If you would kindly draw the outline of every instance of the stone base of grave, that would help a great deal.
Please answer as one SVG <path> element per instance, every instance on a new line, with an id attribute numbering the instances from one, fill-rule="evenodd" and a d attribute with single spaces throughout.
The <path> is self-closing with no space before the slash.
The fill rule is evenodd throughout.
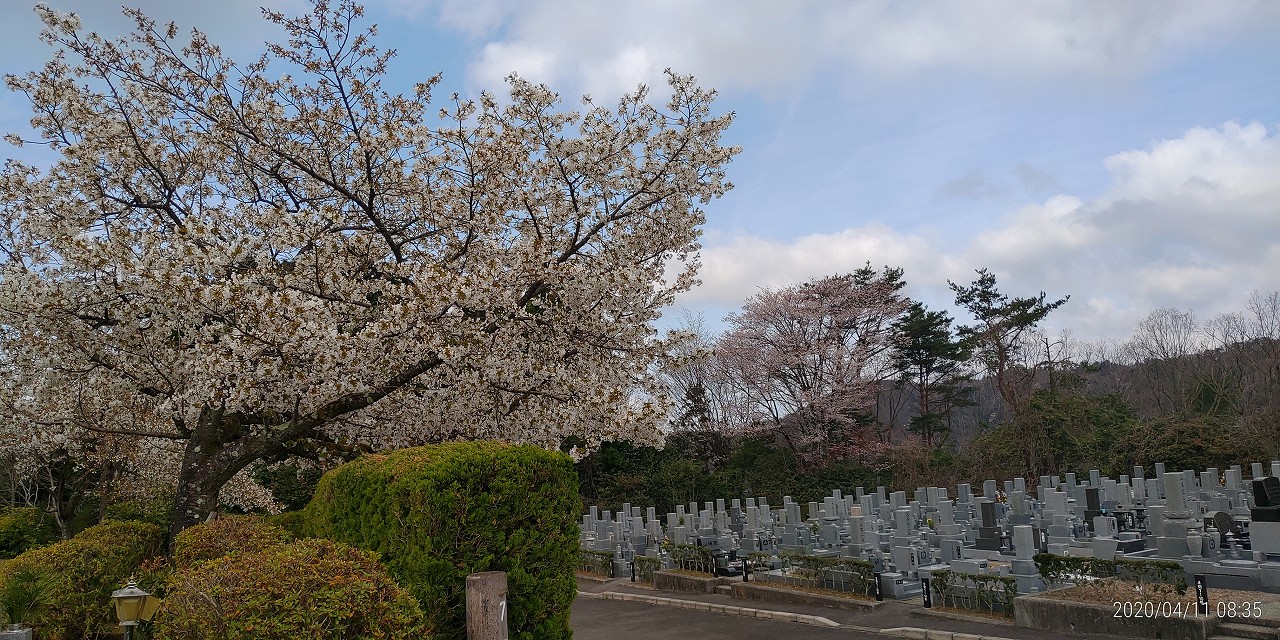
<path id="1" fill-rule="evenodd" d="M 1216 617 L 1201 618 L 1191 617 L 1115 617 L 1115 607 L 1109 604 L 1104 605 L 1057 599 L 1045 595 L 1031 596 L 1018 596 L 1013 602 L 1016 626 L 1051 631 L 1081 634 L 1086 633 L 1109 637 L 1147 638 L 1153 640 L 1205 640 L 1213 635 L 1217 621 Z"/>
<path id="2" fill-rule="evenodd" d="M 826 607 L 847 610 L 872 610 L 886 603 L 847 597 L 828 595 L 774 586 L 757 581 L 747 583 L 738 581 L 731 585 L 731 597 L 762 602 Z"/>
<path id="3" fill-rule="evenodd" d="M 881 578 L 885 597 L 899 600 L 920 597 L 922 592 L 922 587 L 920 580 L 908 577 L 901 573 L 892 572 L 882 574 Z"/>
<path id="4" fill-rule="evenodd" d="M 0 628 L 0 640 L 32 640 L 33 636 L 33 632 L 31 628 L 26 628 L 19 630 L 10 630 L 6 628 Z"/>
<path id="5" fill-rule="evenodd" d="M 1047 587 L 1041 576 L 1037 574 L 1015 574 L 1008 575 L 1017 580 L 1017 592 L 1020 594 L 1040 593 L 1046 591 Z"/>
<path id="6" fill-rule="evenodd" d="M 1265 554 L 1274 555 L 1280 555 L 1280 522 L 1265 522 L 1255 521 L 1250 524 L 1250 536 L 1252 543 L 1252 550 L 1261 551 Z"/>
<path id="7" fill-rule="evenodd" d="M 655 589 L 683 593 L 714 593 L 717 586 L 731 584 L 732 580 L 725 578 L 708 575 L 703 577 L 671 571 L 656 571 L 654 575 L 653 585 Z"/>

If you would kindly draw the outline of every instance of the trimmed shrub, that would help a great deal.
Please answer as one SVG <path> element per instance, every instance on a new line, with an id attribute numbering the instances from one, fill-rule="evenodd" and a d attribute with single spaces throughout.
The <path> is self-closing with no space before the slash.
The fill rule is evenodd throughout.
<path id="1" fill-rule="evenodd" d="M 173 513 L 174 498 L 172 490 L 164 490 L 149 498 L 128 500 L 111 503 L 105 507 L 105 520 L 139 521 L 150 523 L 165 528 L 169 526 L 170 518 Z"/>
<path id="2" fill-rule="evenodd" d="M 201 563 L 220 558 L 231 553 L 257 552 L 271 546 L 289 542 L 292 538 L 286 530 L 266 522 L 261 517 L 251 516 L 229 515 L 187 528 L 175 537 L 172 549 L 173 565 L 176 570 L 186 569 Z"/>
<path id="3" fill-rule="evenodd" d="M 168 581 L 166 596 L 155 618 L 153 630 L 155 640 L 266 640 L 375 638 L 414 640 L 428 636 L 417 601 L 393 581 L 375 554 L 328 540 L 308 539 L 294 543 L 271 546 L 260 551 L 238 553 L 205 562 L 175 573 Z"/>
<path id="4" fill-rule="evenodd" d="M 508 620 L 510 637 L 528 640 L 570 638 L 569 609 L 576 592 L 575 568 L 579 558 L 577 516 L 580 505 L 575 469 L 569 456 L 530 446 L 510 446 L 492 442 L 467 442 L 428 446 L 362 458 L 326 473 L 303 516 L 307 533 L 335 539 L 378 552 L 393 576 L 419 599 L 435 638 L 465 639 L 465 579 L 468 574 L 485 571 L 505 571 L 508 579 Z"/>
<path id="5" fill-rule="evenodd" d="M 270 524 L 280 527 L 286 531 L 295 539 L 306 537 L 303 532 L 304 525 L 302 512 L 298 511 L 287 511 L 277 514 L 273 514 L 265 516 L 265 521 Z"/>
<path id="6" fill-rule="evenodd" d="M 48 578 L 52 583 L 47 604 L 30 621 L 40 638 L 51 640 L 91 637 L 104 625 L 114 626 L 116 618 L 109 598 L 111 591 L 121 588 L 133 572 L 147 559 L 161 553 L 166 535 L 162 527 L 140 522 L 106 522 L 86 529 L 71 539 L 26 552 L 0 567 L 0 588 L 13 577 L 24 572 L 40 574 Z"/>
<path id="7" fill-rule="evenodd" d="M 54 518 L 35 507 L 17 507 L 0 510 L 0 559 L 11 559 L 28 550 L 49 544 L 58 538 L 58 529 Z"/>

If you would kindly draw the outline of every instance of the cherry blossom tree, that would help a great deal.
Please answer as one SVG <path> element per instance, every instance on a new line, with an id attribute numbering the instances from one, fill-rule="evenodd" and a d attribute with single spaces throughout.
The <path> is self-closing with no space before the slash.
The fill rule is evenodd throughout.
<path id="1" fill-rule="evenodd" d="M 214 510 L 222 486 L 254 462 L 340 449 L 385 449 L 450 439 L 491 438 L 557 448 L 568 439 L 590 449 L 606 439 L 656 443 L 667 411 L 655 372 L 672 346 L 650 324 L 678 293 L 693 286 L 703 205 L 731 189 L 723 170 L 737 150 L 719 143 L 733 116 L 712 114 L 713 94 L 689 77 L 668 73 L 671 97 L 665 108 L 653 107 L 643 86 L 608 109 L 585 98 L 583 110 L 566 109 L 548 88 L 509 77 L 509 98 L 453 96 L 438 114 L 428 107 L 436 77 L 396 95 L 381 85 L 392 53 L 373 45 L 374 28 L 359 28 L 360 6 L 319 1 L 298 19 L 263 11 L 290 36 L 249 65 L 237 65 L 197 30 L 180 43 L 178 29 L 129 10 L 137 29 L 116 41 L 83 31 L 77 17 L 37 6 L 55 55 L 42 69 L 6 81 L 32 103 L 35 140 L 60 155 L 48 169 L 9 160 L 0 174 L 0 343 L 12 373 L 16 419 L 41 432 L 129 436 L 174 444 L 175 533 Z"/>
<path id="2" fill-rule="evenodd" d="M 868 265 L 851 274 L 829 276 L 780 290 L 764 290 L 747 301 L 741 311 L 727 317 L 729 328 L 716 347 L 716 355 L 752 412 L 752 423 L 775 431 L 799 454 L 812 446 L 840 445 L 860 426 L 862 416 L 872 410 L 879 384 L 891 377 L 892 322 L 909 307 L 909 300 L 902 296 L 902 270 L 886 268 L 878 273 Z M 831 433 L 843 435 L 833 441 Z"/>

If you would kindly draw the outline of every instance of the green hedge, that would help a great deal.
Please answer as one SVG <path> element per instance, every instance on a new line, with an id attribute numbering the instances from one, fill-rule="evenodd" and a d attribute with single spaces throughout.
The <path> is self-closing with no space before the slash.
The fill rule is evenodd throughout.
<path id="1" fill-rule="evenodd" d="M 751 552 L 746 559 L 747 567 L 755 580 L 786 586 L 795 586 L 825 589 L 869 597 L 874 596 L 874 572 L 872 563 L 856 558 L 832 557 L 820 557 L 794 552 L 784 552 L 778 555 L 760 552 Z M 772 573 L 774 565 L 782 570 L 778 573 Z"/>
<path id="2" fill-rule="evenodd" d="M 599 551 L 593 550 L 579 549 L 579 559 L 578 570 L 587 573 L 600 576 L 612 577 L 612 573 L 614 553 L 610 551 Z"/>
<path id="3" fill-rule="evenodd" d="M 1034 555 L 1034 561 L 1041 576 L 1048 584 L 1061 584 L 1077 576 L 1099 580 L 1113 578 L 1138 583 L 1142 588 L 1160 592 L 1175 592 L 1183 595 L 1188 587 L 1182 565 L 1176 561 L 1118 559 L 1110 560 L 1088 557 L 1060 556 L 1052 554 L 1042 553 Z"/>
<path id="4" fill-rule="evenodd" d="M 150 523 L 109 521 L 89 528 L 70 539 L 26 552 L 0 567 L 0 587 L 20 572 L 31 572 L 45 576 L 52 582 L 48 603 L 31 622 L 39 637 L 46 640 L 64 640 L 95 636 L 101 626 L 115 626 L 116 619 L 109 597 L 111 592 L 122 587 L 128 579 L 146 560 L 162 554 L 166 533 L 164 529 Z"/>
<path id="5" fill-rule="evenodd" d="M 198 564 L 173 574 L 168 581 L 166 595 L 156 616 L 153 629 L 155 640 L 264 640 L 378 638 L 393 640 L 415 640 L 428 636 L 417 600 L 393 581 L 374 554 L 329 540 L 307 539 L 295 543 L 271 545 L 257 552 L 245 551 Z"/>
<path id="6" fill-rule="evenodd" d="M 1014 617 L 1014 601 L 1017 596 L 1017 578 L 995 575 L 977 575 L 945 570 L 932 571 L 930 583 L 936 606 L 965 609 L 988 612 L 1010 618 Z"/>
<path id="7" fill-rule="evenodd" d="M 0 559 L 11 559 L 28 550 L 49 544 L 58 539 L 58 528 L 52 516 L 35 507 L 17 507 L 0 509 Z"/>
<path id="8" fill-rule="evenodd" d="M 378 552 L 393 576 L 419 599 L 435 638 L 465 639 L 465 577 L 477 571 L 506 571 L 510 637 L 529 640 L 570 638 L 569 609 L 576 592 L 575 569 L 579 561 L 577 516 L 580 506 L 576 474 L 570 457 L 530 446 L 509 446 L 489 441 L 435 445 L 362 458 L 325 474 L 303 515 L 305 533 L 333 539 Z"/>
<path id="9" fill-rule="evenodd" d="M 713 555 L 709 548 L 695 545 L 673 545 L 670 550 L 670 556 L 674 568 L 701 573 L 715 574 L 715 563 Z"/>

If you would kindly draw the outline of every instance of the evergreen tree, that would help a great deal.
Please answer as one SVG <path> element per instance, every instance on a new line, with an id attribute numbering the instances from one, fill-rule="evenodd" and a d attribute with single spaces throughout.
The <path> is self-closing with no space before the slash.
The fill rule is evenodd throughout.
<path id="1" fill-rule="evenodd" d="M 907 428 L 921 435 L 928 446 L 942 445 L 949 432 L 951 412 L 957 407 L 972 406 L 971 390 L 966 384 L 970 379 L 966 365 L 971 357 L 969 344 L 953 335 L 951 317 L 944 311 L 930 311 L 921 303 L 915 301 L 903 316 L 893 324 L 897 349 L 893 357 L 893 366 L 898 375 L 897 387 L 910 389 L 916 394 L 918 408 Z"/>
<path id="2" fill-rule="evenodd" d="M 1026 337 L 1049 313 L 1068 302 L 1070 295 L 1048 303 L 1045 292 L 1040 292 L 1038 296 L 1011 298 L 996 289 L 996 276 L 984 268 L 977 271 L 978 276 L 971 285 L 963 286 L 947 281 L 956 296 L 955 303 L 970 312 L 977 322 L 973 325 L 959 327 L 958 335 L 970 344 L 974 355 L 983 366 L 986 373 L 994 378 L 1002 398 L 1015 417 L 1023 412 L 1029 403 L 1038 366 L 1033 356 L 1027 352 Z"/>

